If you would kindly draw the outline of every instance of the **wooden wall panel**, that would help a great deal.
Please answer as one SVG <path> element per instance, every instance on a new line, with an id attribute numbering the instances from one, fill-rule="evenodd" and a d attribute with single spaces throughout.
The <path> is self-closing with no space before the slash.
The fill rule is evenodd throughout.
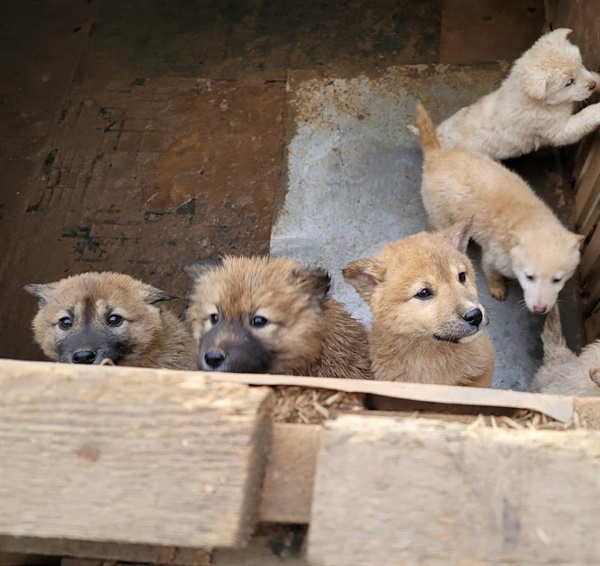
<path id="1" fill-rule="evenodd" d="M 573 229 L 587 237 L 582 252 L 582 260 L 580 273 L 585 334 L 589 342 L 600 337 L 600 325 L 598 321 L 598 313 L 600 309 L 600 236 L 599 232 L 600 210 L 600 132 L 597 131 L 580 142 L 576 157 L 573 175 L 575 182 L 575 199 L 571 220 Z M 548 0 L 547 7 L 549 21 L 553 29 L 564 27 L 574 30 L 569 40 L 579 46 L 584 63 L 588 69 L 596 71 L 600 69 L 600 23 L 597 0 Z M 596 102 L 600 96 L 595 94 L 591 101 Z"/>

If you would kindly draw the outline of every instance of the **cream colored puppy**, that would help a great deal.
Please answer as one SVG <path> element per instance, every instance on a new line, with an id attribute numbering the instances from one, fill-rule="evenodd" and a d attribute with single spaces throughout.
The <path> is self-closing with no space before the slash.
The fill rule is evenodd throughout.
<path id="1" fill-rule="evenodd" d="M 503 82 L 499 89 L 483 97 L 471 106 L 463 108 L 438 126 L 437 131 L 442 147 L 451 148 L 459 146 L 483 153 L 497 160 L 506 159 L 531 152 L 542 146 L 559 146 L 575 143 L 600 125 L 600 103 L 592 104 L 573 115 L 574 103 L 587 99 L 598 86 L 600 75 L 588 71 L 583 65 L 579 49 L 568 41 L 569 29 L 558 29 L 543 36 L 515 62 L 510 73 Z"/>
<path id="2" fill-rule="evenodd" d="M 600 340 L 595 341 L 584 348 L 578 358 L 566 345 L 562 332 L 558 307 L 556 305 L 548 314 L 545 324 L 542 339 L 544 346 L 544 365 L 537 371 L 530 388 L 531 392 L 578 396 L 600 396 Z"/>
<path id="3" fill-rule="evenodd" d="M 579 248 L 583 237 L 566 230 L 547 205 L 541 201 L 520 177 L 484 155 L 465 149 L 442 149 L 436 135 L 435 129 L 425 109 L 418 104 L 418 124 L 424 155 L 422 195 L 431 230 L 441 230 L 458 223 L 471 222 L 470 235 L 482 248 L 482 262 L 490 293 L 496 300 L 505 300 L 507 292 L 504 277 L 517 278 L 523 290 L 525 303 L 531 312 L 543 314 L 551 309 L 566 281 L 573 275 L 580 258 Z"/>

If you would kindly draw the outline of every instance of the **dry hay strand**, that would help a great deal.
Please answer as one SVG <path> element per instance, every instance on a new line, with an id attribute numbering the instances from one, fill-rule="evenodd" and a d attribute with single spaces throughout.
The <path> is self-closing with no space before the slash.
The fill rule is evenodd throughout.
<path id="1" fill-rule="evenodd" d="M 100 363 L 99 365 L 102 366 L 116 366 L 116 364 L 109 358 L 104 358 Z"/>
<path id="2" fill-rule="evenodd" d="M 575 412 L 573 416 L 573 423 L 569 424 L 560 422 L 553 419 L 545 414 L 526 409 L 521 409 L 514 412 L 513 418 L 505 417 L 501 417 L 500 419 L 503 426 L 521 430 L 527 429 L 534 430 L 564 430 L 584 428 Z"/>
<path id="3" fill-rule="evenodd" d="M 518 409 L 511 417 L 505 416 L 496 417 L 492 415 L 486 417 L 480 413 L 475 420 L 467 426 L 469 429 L 487 427 L 496 429 L 501 428 L 508 428 L 519 431 L 528 430 L 568 430 L 585 428 L 576 412 L 573 416 L 573 423 L 567 424 L 557 421 L 542 413 L 526 409 Z"/>
<path id="4" fill-rule="evenodd" d="M 274 390 L 276 402 L 273 411 L 273 417 L 276 422 L 313 424 L 319 424 L 326 420 L 333 413 L 337 411 L 357 411 L 365 409 L 365 395 L 361 393 L 352 393 L 295 386 L 275 386 Z"/>

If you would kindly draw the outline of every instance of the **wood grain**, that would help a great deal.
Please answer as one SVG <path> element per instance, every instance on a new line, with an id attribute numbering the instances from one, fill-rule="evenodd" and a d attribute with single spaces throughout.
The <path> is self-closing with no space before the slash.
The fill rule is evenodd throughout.
<path id="1" fill-rule="evenodd" d="M 199 373 L 127 368 L 89 367 L 47 363 L 27 363 L 3 360 L 0 369 L 1 404 L 0 441 L 2 446 L 0 496 L 2 503 L 0 534 L 9 536 L 191 547 L 239 546 L 248 539 L 256 520 L 271 430 L 269 413 L 272 394 L 269 389 L 213 382 Z"/>
<path id="2" fill-rule="evenodd" d="M 321 441 L 322 427 L 315 425 L 289 424 L 276 424 L 273 430 L 272 450 L 267 465 L 260 514 L 261 521 L 270 522 L 300 524 L 308 524 L 310 520 L 313 487 L 316 467 L 316 460 Z"/>
<path id="3" fill-rule="evenodd" d="M 600 433 L 595 431 L 517 431 L 422 420 L 403 420 L 386 417 L 360 418 L 347 415 L 326 423 L 327 428 L 318 462 L 308 546 L 308 561 L 315 565 L 343 564 L 347 566 L 414 564 L 499 564 L 599 563 L 600 549 L 594 534 L 600 531 Z"/>

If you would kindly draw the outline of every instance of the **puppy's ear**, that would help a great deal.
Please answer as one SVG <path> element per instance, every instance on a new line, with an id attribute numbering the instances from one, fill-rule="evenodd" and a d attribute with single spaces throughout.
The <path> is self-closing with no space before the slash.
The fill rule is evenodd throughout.
<path id="1" fill-rule="evenodd" d="M 205 260 L 201 260 L 188 264 L 182 266 L 182 270 L 191 278 L 189 279 L 195 280 L 199 278 L 207 272 L 213 269 L 223 267 L 223 257 L 218 257 L 220 258 Z"/>
<path id="2" fill-rule="evenodd" d="M 48 301 L 48 297 L 50 293 L 54 287 L 52 284 L 30 284 L 24 286 L 24 290 L 38 298 L 38 308 L 42 309 L 41 308 L 46 305 Z"/>
<path id="3" fill-rule="evenodd" d="M 526 95 L 535 100 L 542 100 L 546 97 L 547 81 L 547 77 L 540 69 L 531 69 L 524 78 L 524 91 Z"/>
<path id="4" fill-rule="evenodd" d="M 577 249 L 581 248 L 586 239 L 586 235 L 574 234 L 574 244 Z"/>
<path id="5" fill-rule="evenodd" d="M 455 247 L 463 254 L 466 252 L 470 238 L 470 230 L 472 223 L 472 219 L 467 220 L 469 221 L 458 223 L 440 233 L 446 237 L 451 243 Z"/>
<path id="6" fill-rule="evenodd" d="M 592 368 L 589 373 L 590 377 L 590 378 L 596 385 L 600 387 L 600 367 L 596 367 L 598 368 Z"/>
<path id="7" fill-rule="evenodd" d="M 146 285 L 146 295 L 145 302 L 150 305 L 159 305 L 164 302 L 170 300 L 178 298 L 164 291 L 149 285 Z"/>
<path id="8" fill-rule="evenodd" d="M 567 41 L 568 36 L 572 33 L 572 30 L 567 28 L 559 28 L 550 33 L 565 41 Z"/>
<path id="9" fill-rule="evenodd" d="M 292 270 L 291 275 L 293 280 L 300 288 L 314 296 L 321 302 L 325 299 L 329 292 L 331 284 L 331 279 L 329 274 L 325 269 L 318 267 L 297 267 Z"/>
<path id="10" fill-rule="evenodd" d="M 369 302 L 372 295 L 376 287 L 383 281 L 385 274 L 385 268 L 378 261 L 371 259 L 361 259 L 348 264 L 342 271 L 343 277 L 359 294 L 365 301 Z"/>

